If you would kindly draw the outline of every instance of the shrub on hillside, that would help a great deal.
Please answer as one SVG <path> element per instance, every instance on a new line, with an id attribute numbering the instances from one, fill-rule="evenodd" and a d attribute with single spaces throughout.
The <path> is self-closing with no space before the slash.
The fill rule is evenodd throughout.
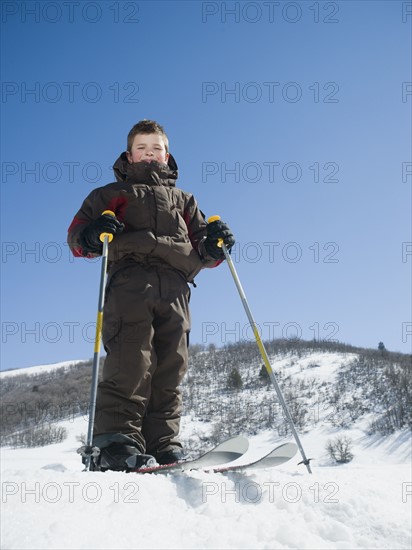
<path id="1" fill-rule="evenodd" d="M 41 424 L 20 432 L 9 435 L 6 439 L 6 444 L 15 448 L 20 447 L 36 447 L 63 442 L 67 437 L 67 430 L 63 427 L 50 424 Z"/>
<path id="2" fill-rule="evenodd" d="M 338 436 L 333 440 L 329 440 L 327 444 L 326 449 L 329 455 L 335 462 L 340 463 L 347 463 L 351 461 L 354 457 L 352 450 L 352 441 L 349 437 L 345 436 Z"/>

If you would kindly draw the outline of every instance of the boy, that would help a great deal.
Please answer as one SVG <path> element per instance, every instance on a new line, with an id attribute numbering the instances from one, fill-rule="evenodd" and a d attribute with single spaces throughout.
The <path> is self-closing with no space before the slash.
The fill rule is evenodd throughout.
<path id="1" fill-rule="evenodd" d="M 188 337 L 190 329 L 189 298 L 189 285 L 202 268 L 218 266 L 225 257 L 217 242 L 222 238 L 229 250 L 234 244 L 234 237 L 226 224 L 220 220 L 207 224 L 193 196 L 175 187 L 178 174 L 176 162 L 169 152 L 168 139 L 162 127 L 154 121 L 142 120 L 129 131 L 126 150 L 113 165 L 117 182 L 94 190 L 87 197 L 68 230 L 68 242 L 74 256 L 93 257 L 101 255 L 102 245 L 99 236 L 104 231 L 115 236 L 109 246 L 107 287 L 103 321 L 102 338 L 106 354 L 102 380 L 98 387 L 93 444 L 102 450 L 94 465 L 95 469 L 125 470 L 143 465 L 145 453 L 154 456 L 159 464 L 167 464 L 183 459 L 183 451 L 178 437 L 182 404 L 178 387 L 187 369 L 188 357 Z M 101 214 L 106 210 L 114 211 L 116 217 Z"/>

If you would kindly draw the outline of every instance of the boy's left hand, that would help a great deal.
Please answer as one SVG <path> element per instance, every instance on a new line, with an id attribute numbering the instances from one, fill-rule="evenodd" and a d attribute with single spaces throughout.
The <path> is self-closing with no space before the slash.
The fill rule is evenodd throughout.
<path id="1" fill-rule="evenodd" d="M 207 224 L 207 237 L 204 243 L 205 251 L 214 259 L 220 259 L 224 258 L 224 252 L 218 243 L 222 239 L 227 249 L 230 250 L 235 243 L 235 239 L 228 225 L 220 219 Z"/>

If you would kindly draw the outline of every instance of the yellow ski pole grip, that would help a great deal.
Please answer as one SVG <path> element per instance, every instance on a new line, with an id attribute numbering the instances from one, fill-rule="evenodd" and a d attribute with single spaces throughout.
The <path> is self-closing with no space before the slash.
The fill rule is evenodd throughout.
<path id="1" fill-rule="evenodd" d="M 99 237 L 102 243 L 103 241 L 104 243 L 105 236 L 106 238 L 107 236 L 109 244 L 113 239 L 113 235 L 110 233 L 102 232 Z M 104 210 L 106 211 L 103 211 L 102 215 L 109 215 L 113 217 L 116 217 L 116 215 L 113 211 L 109 210 Z"/>
<path id="2" fill-rule="evenodd" d="M 210 217 L 209 217 L 207 221 L 208 223 L 212 223 L 212 222 L 220 220 L 222 218 L 218 215 L 214 215 Z M 217 245 L 221 248 L 223 243 L 223 239 L 221 237 L 218 241 Z"/>

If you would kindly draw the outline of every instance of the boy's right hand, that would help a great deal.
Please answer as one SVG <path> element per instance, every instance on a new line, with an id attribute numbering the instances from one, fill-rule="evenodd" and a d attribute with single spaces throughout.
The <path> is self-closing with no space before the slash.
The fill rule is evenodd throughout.
<path id="1" fill-rule="evenodd" d="M 101 253 L 102 251 L 103 244 L 100 239 L 100 235 L 103 233 L 109 233 L 113 235 L 121 233 L 124 229 L 125 225 L 115 217 L 107 214 L 103 214 L 84 229 L 80 236 L 80 240 L 84 255 L 91 253 Z"/>

